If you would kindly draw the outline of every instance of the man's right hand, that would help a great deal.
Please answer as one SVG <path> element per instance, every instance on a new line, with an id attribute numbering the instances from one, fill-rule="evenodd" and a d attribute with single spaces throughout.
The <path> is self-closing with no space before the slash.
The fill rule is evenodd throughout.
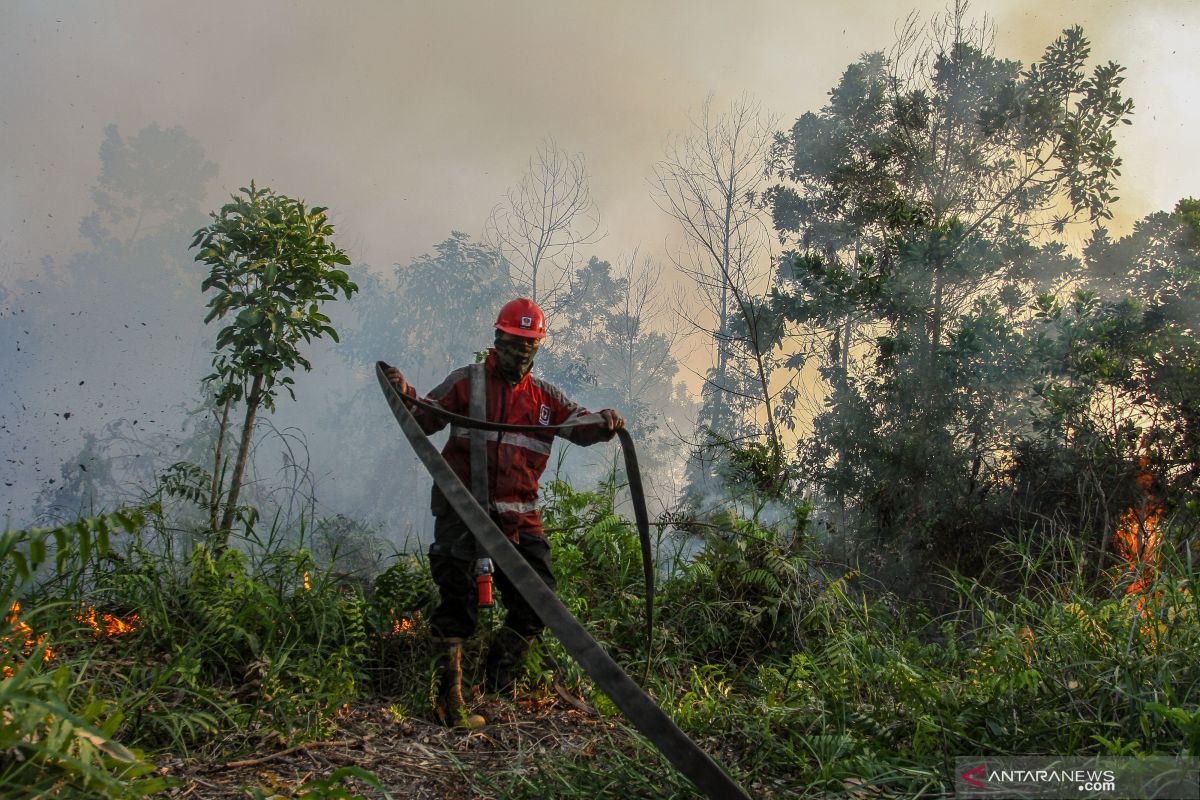
<path id="1" fill-rule="evenodd" d="M 409 394 L 409 385 L 400 371 L 395 367 L 389 365 L 385 365 L 384 370 L 385 375 L 391 384 L 396 387 L 401 394 Z"/>

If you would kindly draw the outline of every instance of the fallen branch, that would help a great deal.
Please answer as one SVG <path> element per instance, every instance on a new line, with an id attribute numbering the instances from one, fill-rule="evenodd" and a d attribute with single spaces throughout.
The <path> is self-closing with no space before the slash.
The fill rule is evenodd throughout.
<path id="1" fill-rule="evenodd" d="M 352 740 L 340 740 L 336 741 L 315 741 L 294 746 L 262 757 L 229 762 L 221 766 L 225 768 L 236 768 L 259 765 L 267 761 L 282 757 L 296 752 L 325 747 L 349 747 L 357 743 Z"/>

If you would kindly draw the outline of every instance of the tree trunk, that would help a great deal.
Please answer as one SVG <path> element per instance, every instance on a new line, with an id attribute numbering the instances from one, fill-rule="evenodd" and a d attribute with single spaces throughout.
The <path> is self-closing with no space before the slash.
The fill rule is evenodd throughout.
<path id="1" fill-rule="evenodd" d="M 763 394 L 763 400 L 773 468 L 778 479 L 782 480 L 783 470 L 782 445 L 774 418 L 774 412 L 769 389 L 769 379 L 766 373 L 763 354 L 759 350 L 757 342 L 758 333 L 756 327 L 751 330 L 756 339 L 755 346 L 755 361 L 760 384 Z M 777 491 L 781 484 L 778 480 L 776 483 Z"/>
<path id="2" fill-rule="evenodd" d="M 934 291 L 932 315 L 929 326 L 925 367 L 927 380 L 931 390 L 936 372 L 936 356 L 942 334 L 944 310 L 943 305 L 943 294 L 944 290 L 941 263 L 935 263 L 934 268 Z"/>
<path id="3" fill-rule="evenodd" d="M 222 413 L 215 450 L 214 463 L 210 493 L 210 530 L 216 532 L 220 507 L 220 493 L 223 487 L 222 472 L 222 465 L 223 449 L 228 423 L 229 414 L 233 400 L 231 396 L 226 399 Z"/>
<path id="4" fill-rule="evenodd" d="M 853 319 L 847 315 L 841 333 L 842 339 L 840 351 L 840 377 L 842 388 L 848 384 L 848 372 L 849 352 L 851 345 Z"/>
<path id="5" fill-rule="evenodd" d="M 227 545 L 229 533 L 231 529 L 238 499 L 245 467 L 249 452 L 256 413 L 260 401 L 263 376 L 260 374 L 256 376 L 247 401 L 247 408 L 240 441 L 238 454 L 230 486 L 229 496 L 221 522 L 220 531 L 223 545 Z"/>

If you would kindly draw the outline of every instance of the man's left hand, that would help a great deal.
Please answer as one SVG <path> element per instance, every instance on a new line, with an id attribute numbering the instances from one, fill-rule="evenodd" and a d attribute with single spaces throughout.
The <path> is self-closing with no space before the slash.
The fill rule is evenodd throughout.
<path id="1" fill-rule="evenodd" d="M 624 428 L 625 422 L 622 416 L 614 410 L 610 409 L 605 409 L 600 412 L 600 416 L 603 418 L 605 429 L 609 431 L 615 431 Z"/>

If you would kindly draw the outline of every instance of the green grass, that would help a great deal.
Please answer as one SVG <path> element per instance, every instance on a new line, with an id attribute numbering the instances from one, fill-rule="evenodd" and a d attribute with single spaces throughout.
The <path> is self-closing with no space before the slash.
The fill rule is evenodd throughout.
<path id="1" fill-rule="evenodd" d="M 821 796 L 831 794 L 937 795 L 949 790 L 948 766 L 957 754 L 1200 754 L 1200 606 L 1195 595 L 1194 544 L 1176 538 L 1141 615 L 1118 571 L 1095 570 L 1070 540 L 1037 535 L 998 548 L 988 582 L 947 574 L 939 578 L 955 602 L 935 612 L 882 592 L 853 570 L 818 572 L 819 555 L 803 531 L 779 529 L 727 515 L 701 530 L 704 545 L 690 558 L 666 558 L 670 539 L 664 536 L 650 693 L 756 797 Z M 430 670 L 427 619 L 433 588 L 419 557 L 398 556 L 370 587 L 335 573 L 279 529 L 216 552 L 169 525 L 160 507 L 145 509 L 83 520 L 56 530 L 6 532 L 0 543 L 0 602 L 20 601 L 30 637 L 9 628 L 0 663 L 13 676 L 0 682 L 0 796 L 32 796 L 56 786 L 101 796 L 138 798 L 163 787 L 152 766 L 157 752 L 212 757 L 233 738 L 245 749 L 329 736 L 342 704 L 381 700 L 407 715 L 426 715 Z M 563 600 L 633 675 L 640 675 L 647 656 L 642 628 L 642 579 L 635 531 L 615 510 L 612 484 L 585 494 L 558 482 L 548 489 L 547 515 Z M 694 796 L 690 785 L 635 733 L 617 724 L 581 753 L 544 753 L 510 773 L 465 775 L 477 792 L 508 798 Z M 549 636 L 525 676 L 530 688 L 544 685 L 551 662 L 560 665 L 560 678 L 610 717 L 615 711 Z M 101 638 L 77 619 L 81 604 L 138 621 L 133 633 Z M 312 784 L 310 796 L 349 796 L 334 778 Z"/>

